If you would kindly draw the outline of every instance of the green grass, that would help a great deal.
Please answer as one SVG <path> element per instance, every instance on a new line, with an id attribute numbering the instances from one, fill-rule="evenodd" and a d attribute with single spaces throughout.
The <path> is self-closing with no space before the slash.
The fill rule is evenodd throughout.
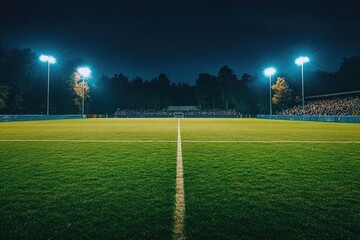
<path id="1" fill-rule="evenodd" d="M 360 150 L 359 143 L 348 144 L 330 143 L 256 143 L 252 142 L 226 143 L 192 143 L 185 140 L 220 140 L 265 141 L 271 140 L 284 141 L 360 141 L 360 124 L 344 124 L 244 119 L 206 119 L 202 120 L 184 119 L 182 123 L 183 154 L 186 203 L 186 231 L 189 239 L 360 239 Z"/>
<path id="2" fill-rule="evenodd" d="M 360 124 L 346 124 L 245 119 L 181 119 L 183 147 L 186 210 L 185 229 L 187 239 L 360 239 Z M 19 122 L 0 123 L 0 140 L 82 140 L 152 140 L 161 142 L 128 143 L 124 142 L 12 142 L 0 141 L 0 239 L 172 239 L 175 186 L 177 119 L 87 119 L 80 120 Z M 225 140 L 256 141 L 354 141 L 354 143 L 305 143 L 235 142 L 218 143 L 212 142 L 186 142 L 193 141 Z"/>
<path id="3" fill-rule="evenodd" d="M 186 201 L 186 227 L 188 239 L 356 239 L 360 237 L 360 152 L 359 145 L 299 144 L 231 144 L 219 145 L 215 143 L 183 143 L 184 172 Z"/>
<path id="4" fill-rule="evenodd" d="M 172 235 L 175 184 L 176 154 L 176 143 L 111 143 L 55 142 L 0 142 L 0 239 L 166 239 L 170 239 Z M 1 139 L 56 139 L 114 139 L 150 139 L 159 139 L 176 138 L 177 132 L 176 120 L 171 121 L 141 121 L 106 120 L 21 122 L 1 124 Z M 160 127 L 167 130 L 166 134 L 159 134 Z M 155 122 L 158 127 L 153 128 Z"/>
<path id="5" fill-rule="evenodd" d="M 84 139 L 111 140 L 113 139 L 122 140 L 177 140 L 177 119 L 113 119 L 89 119 L 49 121 L 15 122 L 0 123 L 0 139 Z"/>
<path id="6" fill-rule="evenodd" d="M 248 140 L 246 141 L 257 140 L 324 140 L 328 141 L 334 140 L 339 141 L 343 140 L 356 141 L 360 141 L 360 124 L 329 123 L 317 122 L 283 121 L 276 120 L 232 119 L 182 119 L 182 140 Z"/>

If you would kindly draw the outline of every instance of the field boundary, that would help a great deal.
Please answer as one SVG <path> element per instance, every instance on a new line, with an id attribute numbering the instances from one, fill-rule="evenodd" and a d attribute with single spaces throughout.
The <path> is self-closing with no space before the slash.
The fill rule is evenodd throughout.
<path id="1" fill-rule="evenodd" d="M 24 121 L 29 121 L 48 120 L 57 120 L 76 119 L 82 119 L 85 117 L 84 116 L 79 114 L 59 115 L 32 115 L 28 114 L 30 115 L 0 115 L 0 122 L 5 122 Z"/>
<path id="2" fill-rule="evenodd" d="M 173 239 L 178 240 L 186 239 L 185 238 L 184 230 L 185 222 L 185 198 L 184 187 L 183 168 L 182 149 L 181 142 L 181 138 L 180 119 L 178 119 L 178 131 L 177 152 L 177 156 L 176 179 L 176 186 L 175 203 L 174 220 Z"/>
<path id="3" fill-rule="evenodd" d="M 326 122 L 335 123 L 333 122 L 340 123 L 360 123 L 360 116 L 327 116 L 319 115 L 315 116 L 311 115 L 312 116 L 306 115 L 293 116 L 287 115 L 262 115 L 260 114 L 256 116 L 259 119 L 265 119 L 280 120 L 301 121 L 322 122 Z"/>

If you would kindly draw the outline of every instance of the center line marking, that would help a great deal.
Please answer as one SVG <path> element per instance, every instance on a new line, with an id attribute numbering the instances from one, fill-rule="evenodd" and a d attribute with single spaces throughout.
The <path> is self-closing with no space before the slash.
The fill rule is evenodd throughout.
<path id="1" fill-rule="evenodd" d="M 176 180 L 176 186 L 175 205 L 174 220 L 173 239 L 176 240 L 180 240 L 185 239 L 184 229 L 185 223 L 185 200 L 184 189 L 183 166 L 182 151 L 181 140 L 180 123 L 180 119 L 178 119 L 178 130 L 177 153 L 177 157 Z"/>

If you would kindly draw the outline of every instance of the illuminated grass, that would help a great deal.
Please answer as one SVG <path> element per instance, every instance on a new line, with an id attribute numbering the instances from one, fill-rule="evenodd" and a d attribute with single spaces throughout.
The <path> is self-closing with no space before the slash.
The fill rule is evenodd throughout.
<path id="1" fill-rule="evenodd" d="M 112 143 L 34 142 L 0 142 L 0 239 L 152 239 L 169 239 L 172 235 L 172 223 L 175 186 L 176 152 L 176 143 Z M 91 119 L 89 120 L 21 122 L 0 123 L 0 139 L 146 139 L 160 140 L 165 139 L 177 139 L 177 121 L 173 119 L 167 120 Z"/>
<path id="2" fill-rule="evenodd" d="M 86 119 L 70 120 L 48 121 L 14 122 L 0 123 L 0 139 L 55 139 L 93 139 L 104 140 L 108 139 L 127 140 L 134 140 L 138 139 L 143 140 L 177 140 L 177 119 L 113 119 Z"/>
<path id="3" fill-rule="evenodd" d="M 347 124 L 241 119 L 184 119 L 182 123 L 182 140 L 240 140 L 246 142 L 238 143 L 183 143 L 184 172 L 187 214 L 186 223 L 188 239 L 355 239 L 360 237 L 360 180 L 360 144 L 312 143 L 255 143 L 247 141 L 360 141 L 360 124 Z"/>
<path id="4" fill-rule="evenodd" d="M 115 238 L 124 239 L 170 239 L 172 232 L 173 200 L 175 188 L 176 144 L 166 143 L 159 144 L 147 143 L 140 146 L 131 144 L 117 144 L 81 143 L 77 144 L 61 143 L 1 143 L 0 164 L 0 213 L 1 217 L 0 228 L 0 239 L 111 239 Z"/>
<path id="5" fill-rule="evenodd" d="M 182 136 L 183 141 L 190 140 L 261 140 L 332 140 L 339 141 L 343 140 L 348 141 L 360 141 L 360 124 L 329 123 L 313 122 L 287 121 L 250 119 L 249 119 L 182 119 Z"/>
<path id="6" fill-rule="evenodd" d="M 242 119 L 181 119 L 181 129 L 183 144 L 186 218 L 185 229 L 187 239 L 357 239 L 360 235 L 360 180 L 360 124 L 348 124 Z M 136 143 L 116 142 L 0 142 L 0 239 L 170 239 L 172 235 L 175 187 L 177 124 L 177 119 L 82 119 L 80 120 L 20 122 L 0 123 L 0 140 L 102 140 L 161 141 Z M 355 141 L 347 144 L 325 143 L 270 143 L 266 141 L 287 141 Z M 246 142 L 224 143 L 191 143 L 192 140 L 217 141 L 241 140 Z M 265 141 L 256 143 L 247 141 Z"/>
<path id="7" fill-rule="evenodd" d="M 183 143 L 184 174 L 186 201 L 186 230 L 188 239 L 357 239 L 360 235 L 360 151 L 359 144 L 352 145 L 320 144 L 261 144 L 257 143 L 245 144 L 234 143 L 221 145 L 214 143 Z"/>

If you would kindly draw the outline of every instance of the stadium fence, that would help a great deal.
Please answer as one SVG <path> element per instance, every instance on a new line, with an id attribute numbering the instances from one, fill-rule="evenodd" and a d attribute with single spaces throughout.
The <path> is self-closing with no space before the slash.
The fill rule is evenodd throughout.
<path id="1" fill-rule="evenodd" d="M 0 115 L 0 122 L 19 121 L 24 121 L 43 120 L 52 120 L 71 119 L 80 119 L 85 117 L 82 115 Z"/>
<path id="2" fill-rule="evenodd" d="M 257 115 L 257 118 L 264 119 L 284 120 L 306 121 L 328 122 L 332 122 L 351 123 L 360 123 L 360 116 L 305 116 L 294 116 L 274 115 Z"/>

